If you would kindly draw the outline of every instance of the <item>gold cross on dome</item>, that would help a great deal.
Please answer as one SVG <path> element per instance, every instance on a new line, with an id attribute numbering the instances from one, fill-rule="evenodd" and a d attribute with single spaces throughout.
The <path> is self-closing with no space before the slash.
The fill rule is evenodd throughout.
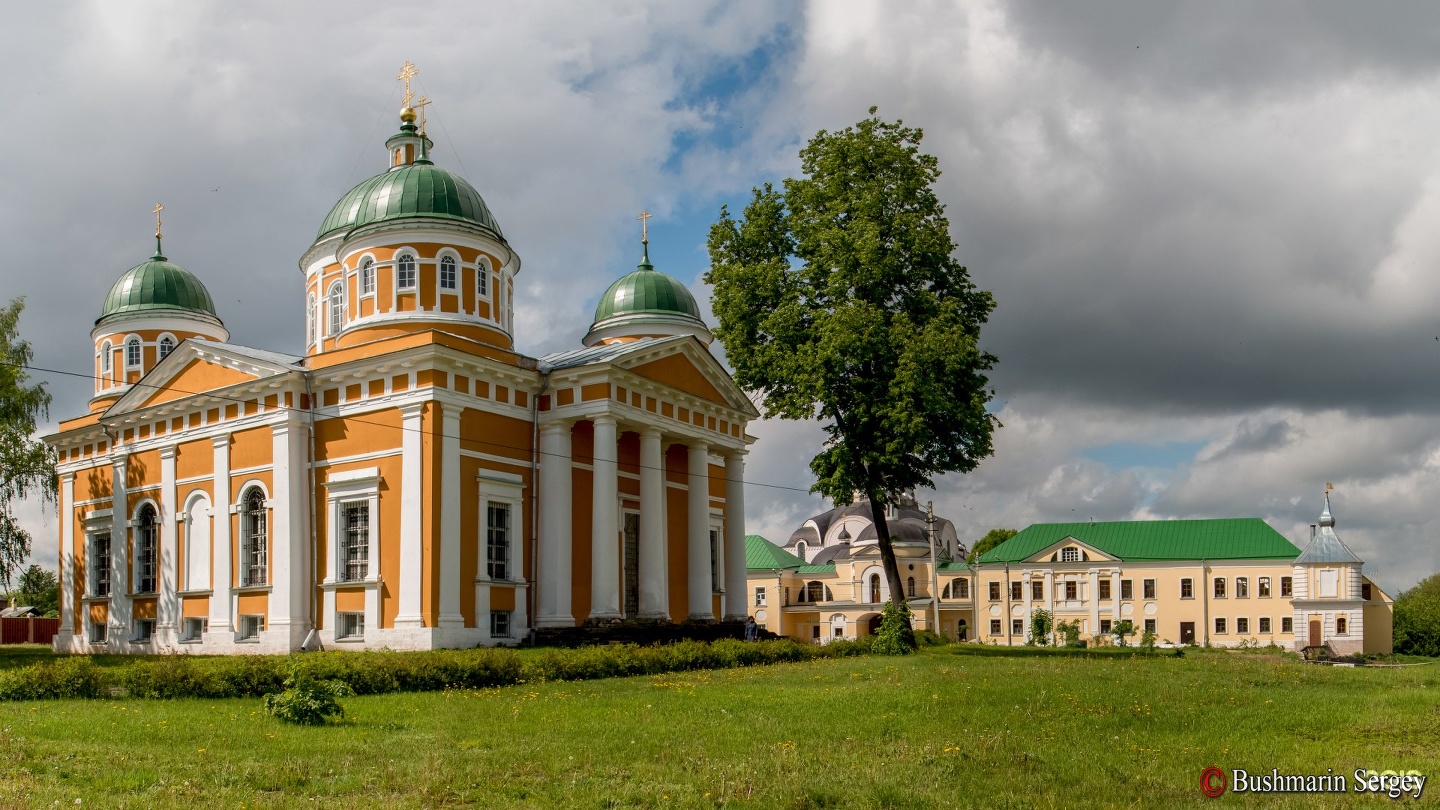
<path id="1" fill-rule="evenodd" d="M 397 81 L 404 81 L 404 98 L 402 103 L 402 107 L 411 107 L 410 103 L 413 96 L 410 85 L 410 80 L 419 73 L 412 63 L 407 60 L 402 67 L 400 73 L 397 77 Z"/>
<path id="2" fill-rule="evenodd" d="M 648 219 L 654 216 L 647 211 L 642 210 L 642 214 L 637 218 L 642 224 L 642 244 L 648 244 Z"/>
<path id="3" fill-rule="evenodd" d="M 164 209 L 164 207 L 161 203 L 157 202 L 152 212 L 155 214 L 156 220 L 156 228 L 155 235 L 158 239 L 161 235 L 161 213 Z"/>
<path id="4" fill-rule="evenodd" d="M 1327 494 L 1334 489 L 1333 483 L 1327 482 L 1325 486 L 1325 491 Z"/>
<path id="5" fill-rule="evenodd" d="M 419 127 L 419 133 L 424 136 L 426 129 L 426 114 L 424 108 L 433 102 L 423 95 L 413 104 L 413 109 L 418 113 L 420 118 Z"/>

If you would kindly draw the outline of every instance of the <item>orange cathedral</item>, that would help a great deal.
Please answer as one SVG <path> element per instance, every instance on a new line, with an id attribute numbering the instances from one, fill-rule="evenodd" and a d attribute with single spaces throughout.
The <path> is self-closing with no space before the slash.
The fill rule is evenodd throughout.
<path id="1" fill-rule="evenodd" d="M 712 337 L 687 287 L 643 262 L 604 292 L 583 347 L 534 359 L 513 350 L 512 300 L 521 262 L 482 198 L 465 179 L 435 165 L 407 94 L 399 131 L 386 141 L 389 168 L 347 192 L 324 219 L 314 243 L 302 256 L 304 354 L 283 354 L 234 344 L 201 280 L 162 255 L 157 215 L 157 252 L 113 284 L 93 330 L 95 390 L 88 414 L 64 422 L 46 441 L 58 451 L 61 627 L 54 646 L 61 651 L 240 653 L 322 648 L 417 649 L 512 643 L 531 629 L 640 617 L 676 621 L 746 617 L 743 470 L 754 408 L 707 349 Z"/>

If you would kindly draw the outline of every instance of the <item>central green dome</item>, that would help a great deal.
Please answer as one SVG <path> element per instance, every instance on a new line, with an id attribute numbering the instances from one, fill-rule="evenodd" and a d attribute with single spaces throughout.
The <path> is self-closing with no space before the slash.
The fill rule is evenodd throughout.
<path id="1" fill-rule="evenodd" d="M 675 278 L 655 270 L 649 259 L 647 244 L 639 268 L 612 283 L 599 299 L 591 328 L 584 340 L 586 346 L 600 340 L 631 335 L 695 334 L 708 344 L 710 333 L 704 322 L 699 305 L 687 287 Z"/>
<path id="2" fill-rule="evenodd" d="M 187 270 L 168 261 L 166 257 L 157 252 L 151 259 L 128 270 L 115 282 L 106 297 L 98 323 L 112 316 L 162 310 L 181 310 L 208 316 L 219 322 L 211 296 L 198 278 Z"/>
<path id="3" fill-rule="evenodd" d="M 493 215 L 479 193 L 464 179 L 425 160 L 397 167 L 364 181 L 345 194 L 334 206 L 321 225 L 317 239 L 339 231 L 347 231 L 374 223 L 405 218 L 431 218 L 469 223 L 486 228 L 502 239 L 503 235 Z"/>

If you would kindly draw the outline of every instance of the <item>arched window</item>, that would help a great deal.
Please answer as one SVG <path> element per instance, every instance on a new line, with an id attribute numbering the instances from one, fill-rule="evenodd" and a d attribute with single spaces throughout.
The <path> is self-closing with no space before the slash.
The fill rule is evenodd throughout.
<path id="1" fill-rule="evenodd" d="M 267 581 L 268 553 L 267 515 L 264 494 L 259 487 L 250 487 L 242 497 L 241 506 L 242 527 L 241 550 L 241 585 L 246 586 L 264 585 Z"/>
<path id="2" fill-rule="evenodd" d="M 342 330 L 344 322 L 344 292 L 342 282 L 336 281 L 330 288 L 328 296 L 329 302 L 329 335 L 338 335 Z"/>
<path id="3" fill-rule="evenodd" d="M 916 596 L 916 581 L 914 577 L 907 577 L 907 596 L 912 598 Z"/>
<path id="4" fill-rule="evenodd" d="M 136 521 L 135 552 L 135 571 L 136 593 L 149 594 L 157 591 L 158 554 L 158 515 L 154 506 L 146 503 L 139 511 Z"/>
<path id="5" fill-rule="evenodd" d="M 413 290 L 416 285 L 416 266 L 415 257 L 408 253 L 403 253 L 398 257 L 396 267 L 396 284 L 398 290 Z"/>
<path id="6" fill-rule="evenodd" d="M 316 338 L 316 299 L 313 293 L 307 297 L 306 322 L 307 345 L 314 345 Z"/>
<path id="7" fill-rule="evenodd" d="M 873 603 L 877 603 L 881 602 L 881 591 L 880 578 L 879 574 L 872 574 L 869 579 L 869 587 L 870 597 L 869 602 Z"/>
<path id="8" fill-rule="evenodd" d="M 796 546 L 796 556 L 803 560 L 807 560 L 808 545 L 803 541 L 799 541 Z"/>
<path id="9" fill-rule="evenodd" d="M 101 366 L 102 374 L 110 374 L 112 365 L 112 352 L 113 354 L 112 344 L 107 340 L 101 345 Z"/>
<path id="10" fill-rule="evenodd" d="M 477 295 L 481 298 L 488 298 L 490 293 L 490 283 L 491 264 L 487 258 L 481 257 L 477 262 Z"/>
<path id="11" fill-rule="evenodd" d="M 439 285 L 442 290 L 456 290 L 458 285 L 458 279 L 455 261 L 453 257 L 447 255 L 442 258 L 440 262 L 439 275 Z"/>
<path id="12" fill-rule="evenodd" d="M 174 341 L 171 337 L 167 336 L 160 340 L 158 348 L 158 356 L 162 361 L 174 348 Z"/>
<path id="13" fill-rule="evenodd" d="M 820 581 L 812 581 L 806 584 L 805 593 L 806 601 L 811 602 L 829 601 L 833 600 L 833 596 L 827 587 Z"/>
<path id="14" fill-rule="evenodd" d="M 139 368 L 141 364 L 141 344 L 139 338 L 130 338 L 126 344 L 126 368 Z"/>
<path id="15" fill-rule="evenodd" d="M 376 290 L 376 279 L 373 259 L 366 259 L 362 262 L 360 275 L 361 295 L 367 295 L 374 294 Z"/>

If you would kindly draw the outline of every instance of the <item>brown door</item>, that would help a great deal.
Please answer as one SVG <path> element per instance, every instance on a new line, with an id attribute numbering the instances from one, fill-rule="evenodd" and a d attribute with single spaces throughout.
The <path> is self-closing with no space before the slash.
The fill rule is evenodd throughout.
<path id="1" fill-rule="evenodd" d="M 1320 619 L 1311 619 L 1309 622 L 1309 634 L 1307 638 L 1306 646 L 1320 646 L 1322 643 L 1322 624 Z"/>
<path id="2" fill-rule="evenodd" d="M 1180 643 L 1185 644 L 1193 644 L 1195 639 L 1195 622 L 1180 622 Z"/>

